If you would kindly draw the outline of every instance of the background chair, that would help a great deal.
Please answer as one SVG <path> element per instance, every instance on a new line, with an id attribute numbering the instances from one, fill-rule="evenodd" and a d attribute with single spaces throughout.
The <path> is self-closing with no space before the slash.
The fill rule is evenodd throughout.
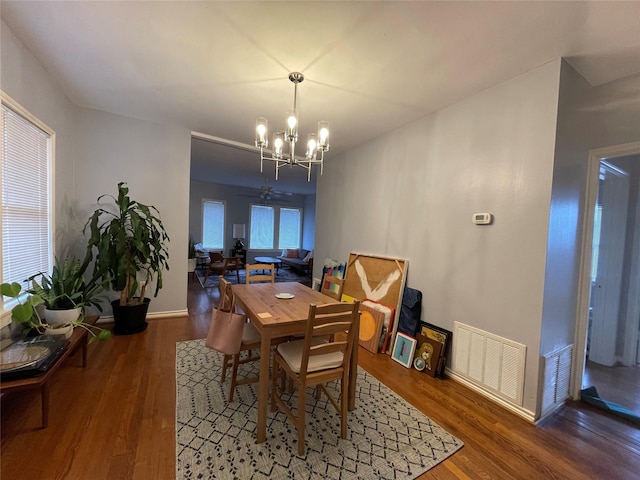
<path id="1" fill-rule="evenodd" d="M 220 381 L 224 382 L 226 378 L 227 368 L 232 367 L 229 395 L 228 401 L 232 402 L 236 385 L 253 383 L 258 381 L 258 377 L 238 380 L 237 375 L 238 365 L 253 361 L 259 360 L 261 357 L 252 355 L 252 350 L 260 348 L 261 337 L 259 333 L 251 323 L 246 323 L 243 329 L 242 340 L 239 353 L 235 355 L 224 355 Z M 235 312 L 235 304 L 230 282 L 220 275 L 219 279 L 220 297 L 219 308 L 229 308 Z M 241 359 L 240 354 L 247 351 L 247 355 Z"/>
<path id="2" fill-rule="evenodd" d="M 275 353 L 273 363 L 271 393 L 271 410 L 275 411 L 277 406 L 283 410 L 296 426 L 298 437 L 298 454 L 303 456 L 305 449 L 305 421 L 306 387 L 316 386 L 316 398 L 319 399 L 322 390 L 340 414 L 341 422 L 341 438 L 346 438 L 348 405 L 348 380 L 351 352 L 355 342 L 355 331 L 352 327 L 359 314 L 359 301 L 352 303 L 335 303 L 317 306 L 311 303 L 305 338 L 280 344 Z M 277 391 L 277 379 L 280 369 L 298 386 L 298 394 L 297 417 L 293 411 L 282 399 Z M 341 380 L 340 405 L 323 384 L 336 380 Z M 346 340 L 335 338 L 335 333 L 347 332 Z M 334 339 L 327 341 L 326 336 Z M 284 381 L 280 387 L 284 390 Z"/>
<path id="3" fill-rule="evenodd" d="M 268 282 L 275 283 L 274 264 L 247 264 L 245 273 L 246 279 L 246 284 L 254 283 L 259 282 Z M 271 271 L 269 275 L 264 273 L 267 270 Z"/>
<path id="4" fill-rule="evenodd" d="M 228 259 L 225 259 L 221 253 L 217 252 L 209 252 L 210 262 L 205 273 L 205 283 L 209 275 L 224 275 L 226 272 Z"/>
<path id="5" fill-rule="evenodd" d="M 238 285 L 240 282 L 240 277 L 239 273 L 241 268 L 241 258 L 236 256 L 232 257 L 227 258 L 227 264 L 226 266 L 227 272 L 231 272 L 235 271 L 236 273 Z"/>
<path id="6" fill-rule="evenodd" d="M 344 285 L 344 280 L 338 277 L 330 275 L 325 275 L 321 287 L 321 293 L 331 297 L 340 302 L 342 298 L 342 293 Z"/>

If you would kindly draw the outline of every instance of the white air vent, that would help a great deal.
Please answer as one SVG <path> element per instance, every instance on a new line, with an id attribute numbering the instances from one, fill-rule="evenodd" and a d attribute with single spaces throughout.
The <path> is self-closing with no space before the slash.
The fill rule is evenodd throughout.
<path id="1" fill-rule="evenodd" d="M 569 397 L 569 391 L 572 361 L 572 351 L 573 345 L 569 345 L 544 356 L 543 355 L 544 367 L 544 380 L 542 406 L 542 414 L 543 416 Z"/>
<path id="2" fill-rule="evenodd" d="M 454 322 L 452 370 L 473 383 L 517 405 L 522 406 L 525 361 L 526 357 L 526 346 L 458 322 Z"/>

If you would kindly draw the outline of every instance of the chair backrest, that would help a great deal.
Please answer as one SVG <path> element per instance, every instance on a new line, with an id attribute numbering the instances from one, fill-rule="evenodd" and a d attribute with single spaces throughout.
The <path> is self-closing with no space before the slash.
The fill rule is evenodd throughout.
<path id="1" fill-rule="evenodd" d="M 321 293 L 331 297 L 340 302 L 342 298 L 342 293 L 344 285 L 344 280 L 338 277 L 330 275 L 326 275 L 323 280 L 321 288 Z"/>
<path id="2" fill-rule="evenodd" d="M 339 367 L 331 366 L 331 370 L 338 368 L 344 369 L 348 368 L 354 342 L 355 328 L 352 328 L 359 315 L 359 300 L 352 303 L 345 303 L 341 302 L 321 305 L 310 304 L 308 321 L 305 336 L 299 375 L 303 380 L 306 376 L 310 358 L 322 355 L 335 354 L 337 352 L 342 354 L 342 363 Z M 335 335 L 341 333 L 346 334 L 346 338 L 342 335 Z"/>
<path id="3" fill-rule="evenodd" d="M 234 310 L 234 300 L 230 282 L 225 279 L 221 274 L 219 277 L 219 282 L 220 298 L 218 306 L 219 310 Z"/>
<path id="4" fill-rule="evenodd" d="M 268 282 L 275 283 L 274 264 L 247 264 L 245 273 L 246 283 L 247 284 L 259 282 Z M 269 269 L 270 274 L 265 274 L 264 272 Z M 251 273 L 253 272 L 261 272 L 259 273 Z"/>
<path id="5" fill-rule="evenodd" d="M 234 257 L 230 257 L 226 258 L 227 262 L 227 266 L 226 264 L 227 269 L 232 270 L 239 270 L 240 268 L 240 264 L 241 258 L 236 256 Z"/>
<path id="6" fill-rule="evenodd" d="M 214 251 L 209 252 L 209 254 L 210 259 L 211 263 L 222 262 L 224 259 L 224 255 L 220 252 Z"/>

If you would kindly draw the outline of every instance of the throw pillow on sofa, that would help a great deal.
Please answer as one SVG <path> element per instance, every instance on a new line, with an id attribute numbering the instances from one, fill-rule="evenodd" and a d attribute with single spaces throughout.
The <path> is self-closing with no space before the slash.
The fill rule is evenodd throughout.
<path id="1" fill-rule="evenodd" d="M 298 258 L 298 250 L 296 249 L 284 249 L 283 252 L 282 256 L 286 258 Z"/>
<path id="2" fill-rule="evenodd" d="M 305 257 L 304 257 L 303 261 L 309 263 L 313 257 L 313 251 L 309 251 Z"/>

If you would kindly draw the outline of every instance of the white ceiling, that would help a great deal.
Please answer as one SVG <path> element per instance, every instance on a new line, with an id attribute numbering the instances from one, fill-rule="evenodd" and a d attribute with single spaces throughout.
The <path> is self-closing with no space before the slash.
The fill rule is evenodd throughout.
<path id="1" fill-rule="evenodd" d="M 287 78 L 290 71 L 304 72 L 305 80 L 298 89 L 302 139 L 315 128 L 316 120 L 330 120 L 332 136 L 329 158 L 379 135 L 554 59 L 562 56 L 594 86 L 640 72 L 640 2 L 494 2 L 193 2 L 1 1 L 0 12 L 5 22 L 59 84 L 69 99 L 77 105 L 147 120 L 184 126 L 192 131 L 251 145 L 256 116 L 267 116 L 272 128 L 284 124 L 284 112 L 293 104 L 293 86 Z M 241 150 L 234 152 L 213 143 L 197 141 L 193 153 L 193 178 L 233 184 L 238 169 L 256 175 L 252 181 L 246 174 L 243 183 L 264 184 L 267 177 L 273 178 L 273 164 L 260 177 L 258 155 Z M 314 189 L 305 183 L 306 171 L 284 168 L 277 188 L 301 194 Z"/>

